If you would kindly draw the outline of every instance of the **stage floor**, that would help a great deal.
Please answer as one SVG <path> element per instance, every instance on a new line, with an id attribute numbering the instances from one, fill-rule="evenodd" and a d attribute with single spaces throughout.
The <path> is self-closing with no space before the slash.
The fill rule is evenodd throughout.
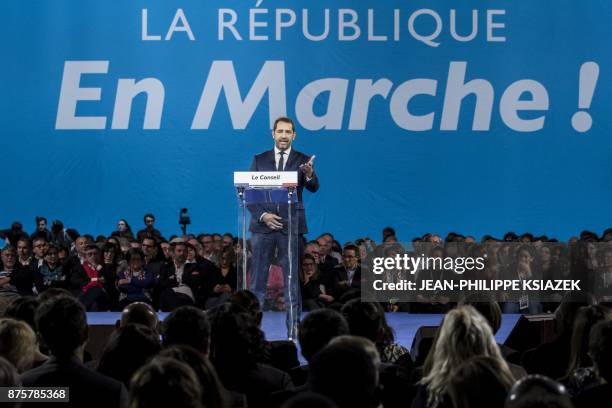
<path id="1" fill-rule="evenodd" d="M 443 316 L 442 314 L 420 314 L 398 313 L 387 313 L 387 319 L 389 324 L 394 330 L 396 338 L 396 342 L 410 349 L 415 334 L 419 327 L 424 326 L 435 326 L 440 324 Z M 262 327 L 268 340 L 278 340 L 286 338 L 285 312 L 265 312 L 263 318 Z M 114 325 L 116 321 L 120 318 L 120 313 L 116 312 L 101 312 L 97 313 L 87 313 L 88 325 Z M 520 317 L 520 314 L 503 314 L 501 327 L 496 336 L 497 341 L 500 343 L 504 342 Z M 168 313 L 159 313 L 160 320 L 166 317 Z"/>

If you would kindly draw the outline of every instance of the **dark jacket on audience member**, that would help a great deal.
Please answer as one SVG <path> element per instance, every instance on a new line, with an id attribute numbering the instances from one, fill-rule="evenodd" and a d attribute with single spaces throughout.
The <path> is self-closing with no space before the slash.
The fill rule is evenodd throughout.
<path id="1" fill-rule="evenodd" d="M 80 408 L 84 407 L 93 408 L 120 408 L 127 407 L 127 392 L 122 383 L 98 373 L 86 367 L 76 359 L 60 360 L 52 356 L 48 361 L 37 368 L 25 372 L 22 376 L 22 382 L 24 387 L 69 387 L 69 403 L 58 403 L 57 406 L 67 408 L 71 407 Z M 40 403 L 22 404 L 23 407 L 39 407 Z M 47 407 L 51 404 L 43 404 Z"/>

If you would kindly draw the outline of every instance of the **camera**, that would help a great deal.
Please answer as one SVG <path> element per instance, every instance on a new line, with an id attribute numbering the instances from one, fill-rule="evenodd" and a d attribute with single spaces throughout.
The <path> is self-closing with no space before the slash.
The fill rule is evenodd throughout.
<path id="1" fill-rule="evenodd" d="M 182 231 L 185 236 L 186 234 L 187 225 L 191 224 L 190 218 L 188 214 L 188 209 L 186 208 L 182 208 L 179 213 L 179 223 L 181 226 Z"/>

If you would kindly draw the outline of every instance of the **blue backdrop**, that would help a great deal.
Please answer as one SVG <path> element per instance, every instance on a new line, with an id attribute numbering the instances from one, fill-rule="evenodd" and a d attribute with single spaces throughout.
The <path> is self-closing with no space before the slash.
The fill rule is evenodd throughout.
<path id="1" fill-rule="evenodd" d="M 612 5 L 607 2 L 558 0 L 465 2 L 429 1 L 183 1 L 6 0 L 0 3 L 3 60 L 0 66 L 0 155 L 3 171 L 0 205 L 0 227 L 20 218 L 32 230 L 35 214 L 60 219 L 70 226 L 93 233 L 110 233 L 121 216 L 140 229 L 144 212 L 154 212 L 164 235 L 178 233 L 178 209 L 188 207 L 195 231 L 236 231 L 237 216 L 231 172 L 248 169 L 253 154 L 271 148 L 270 118 L 284 113 L 297 119 L 296 149 L 317 156 L 314 164 L 322 185 L 316 194 L 305 193 L 311 236 L 330 229 L 343 241 L 366 235 L 379 239 L 381 227 L 391 224 L 404 239 L 429 231 L 475 234 L 531 231 L 566 238 L 584 228 L 600 230 L 611 225 L 610 102 L 610 48 Z"/>

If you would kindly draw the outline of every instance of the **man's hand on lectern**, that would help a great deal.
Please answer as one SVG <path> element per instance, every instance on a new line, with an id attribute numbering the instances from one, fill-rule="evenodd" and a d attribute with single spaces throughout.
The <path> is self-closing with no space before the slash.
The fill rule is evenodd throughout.
<path id="1" fill-rule="evenodd" d="M 282 222 L 281 224 L 282 217 L 279 216 L 275 214 L 270 213 L 266 213 L 268 214 L 263 215 L 262 220 L 270 229 L 274 230 L 278 230 L 282 229 Z"/>

